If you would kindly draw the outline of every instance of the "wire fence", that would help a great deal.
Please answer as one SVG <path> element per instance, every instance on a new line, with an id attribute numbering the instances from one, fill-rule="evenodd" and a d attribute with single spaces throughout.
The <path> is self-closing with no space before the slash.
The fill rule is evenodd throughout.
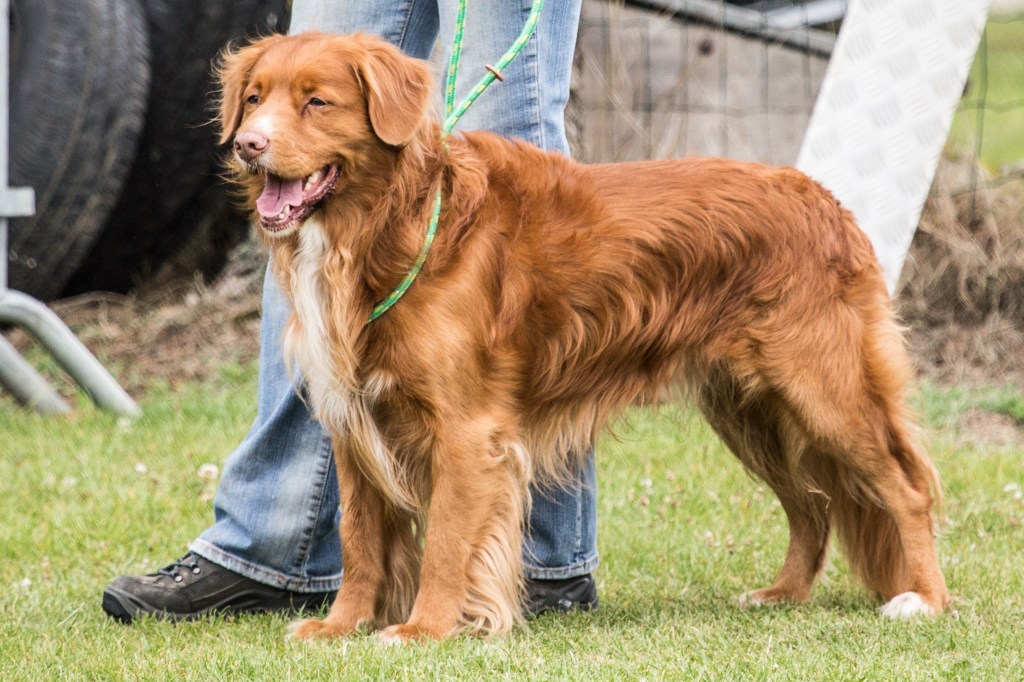
<path id="1" fill-rule="evenodd" d="M 953 128 L 951 142 L 971 151 L 995 177 L 982 184 L 988 187 L 1001 185 L 1024 177 L 1024 96 L 1024 0 L 1013 0 L 1012 2 L 996 3 L 996 13 L 991 16 L 982 38 L 969 81 Z"/>
<path id="2" fill-rule="evenodd" d="M 570 112 L 580 158 L 590 163 L 709 154 L 780 164 L 793 163 L 819 89 L 848 0 L 804 2 L 784 0 L 737 0 L 735 4 L 713 0 L 592 0 L 584 3 L 573 108 Z M 1024 0 L 997 0 L 949 141 L 959 151 L 969 150 L 1004 183 L 1020 177 L 1024 154 Z"/>
<path id="3" fill-rule="evenodd" d="M 952 129 L 904 269 L 899 296 L 901 312 L 911 326 L 913 347 L 945 378 L 955 380 L 976 375 L 1012 381 L 1024 375 L 1024 237 L 1024 97 L 1024 2 L 1017 0 L 996 1 L 978 50 Z"/>
<path id="4" fill-rule="evenodd" d="M 591 163 L 700 155 L 715 155 L 780 164 L 793 163 L 824 74 L 834 37 L 834 24 L 820 28 L 800 23 L 784 29 L 773 29 L 769 8 L 739 8 L 723 2 L 584 2 L 578 56 L 575 100 L 577 108 L 569 113 L 579 130 L 580 158 Z"/>

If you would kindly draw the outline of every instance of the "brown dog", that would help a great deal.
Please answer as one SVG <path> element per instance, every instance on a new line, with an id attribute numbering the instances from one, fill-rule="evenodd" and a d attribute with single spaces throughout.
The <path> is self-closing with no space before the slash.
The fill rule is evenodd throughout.
<path id="1" fill-rule="evenodd" d="M 833 523 L 855 573 L 886 601 L 885 615 L 940 614 L 949 599 L 934 546 L 931 511 L 940 483 L 926 455 L 914 443 L 903 403 L 909 361 L 872 248 L 851 217 L 827 191 L 797 171 L 717 159 L 588 166 L 483 132 L 453 137 L 446 152 L 428 105 L 432 99 L 428 66 L 369 36 L 271 36 L 223 57 L 222 140 L 233 140 L 238 174 L 270 245 L 275 273 L 295 308 L 284 337 L 286 354 L 304 377 L 313 411 L 333 437 L 341 488 L 345 581 L 327 618 L 299 623 L 293 635 L 304 638 L 351 634 L 363 623 L 386 627 L 381 639 L 442 638 L 460 630 L 504 632 L 520 619 L 521 545 L 531 482 L 563 482 L 609 419 L 630 404 L 657 401 L 671 388 L 681 386 L 740 460 L 776 492 L 788 517 L 791 542 L 781 570 L 772 586 L 743 595 L 748 605 L 805 600 L 824 562 Z M 369 325 L 368 314 L 407 274 L 422 246 L 437 187 L 445 195 L 438 233 L 420 276 L 396 307 Z"/>

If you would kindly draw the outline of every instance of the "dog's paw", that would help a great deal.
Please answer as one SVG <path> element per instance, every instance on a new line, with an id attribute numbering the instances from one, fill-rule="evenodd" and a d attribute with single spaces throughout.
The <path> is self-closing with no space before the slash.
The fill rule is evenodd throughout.
<path id="1" fill-rule="evenodd" d="M 739 595 L 737 599 L 738 605 L 742 608 L 755 608 L 765 606 L 769 603 L 764 600 L 761 595 L 761 591 L 748 591 Z"/>
<path id="2" fill-rule="evenodd" d="M 881 608 L 881 614 L 886 617 L 894 619 L 906 619 L 921 616 L 937 616 L 938 611 L 916 592 L 910 591 L 895 596 Z"/>
<path id="3" fill-rule="evenodd" d="M 741 608 L 754 608 L 796 603 L 802 600 L 788 593 L 772 588 L 765 588 L 746 592 L 739 595 L 737 602 Z"/>
<path id="4" fill-rule="evenodd" d="M 418 642 L 441 639 L 442 637 L 417 626 L 406 623 L 388 626 L 377 633 L 377 639 L 379 643 L 386 645 L 403 645 L 412 642 Z"/>
<path id="5" fill-rule="evenodd" d="M 330 639 L 346 634 L 342 629 L 335 626 L 325 620 L 315 619 L 305 619 L 290 623 L 287 628 L 286 639 L 298 641 L 310 641 Z"/>

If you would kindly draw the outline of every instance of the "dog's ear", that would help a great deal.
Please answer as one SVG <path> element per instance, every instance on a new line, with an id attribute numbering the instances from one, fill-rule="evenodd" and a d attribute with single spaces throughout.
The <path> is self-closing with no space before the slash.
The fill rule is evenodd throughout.
<path id="1" fill-rule="evenodd" d="M 275 43 L 283 38 L 279 34 L 257 40 L 246 46 L 238 49 L 233 49 L 230 45 L 222 52 L 215 67 L 215 73 L 220 85 L 218 120 L 220 127 L 220 145 L 231 140 L 241 121 L 243 106 L 242 98 L 249 81 L 252 70 L 263 54 Z"/>
<path id="2" fill-rule="evenodd" d="M 395 146 L 403 145 L 410 140 L 428 112 L 432 87 L 432 79 L 428 68 L 424 62 L 404 55 L 395 47 L 380 39 L 364 35 L 357 35 L 353 38 L 367 49 L 368 57 L 357 67 L 366 91 L 369 117 L 375 133 L 385 143 Z"/>

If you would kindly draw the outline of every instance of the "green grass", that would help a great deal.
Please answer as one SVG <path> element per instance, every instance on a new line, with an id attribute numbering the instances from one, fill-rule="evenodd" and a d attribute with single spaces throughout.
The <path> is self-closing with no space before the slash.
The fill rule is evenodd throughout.
<path id="1" fill-rule="evenodd" d="M 619 440 L 606 438 L 599 447 L 601 567 L 597 573 L 602 604 L 598 613 L 544 617 L 504 638 L 490 641 L 462 638 L 439 644 L 382 649 L 369 636 L 308 646 L 283 641 L 286 617 L 250 616 L 176 625 L 147 620 L 129 628 L 108 620 L 98 606 L 105 582 L 124 572 L 151 572 L 179 554 L 210 520 L 210 485 L 196 473 L 203 463 L 218 463 L 245 432 L 253 413 L 254 368 L 230 368 L 218 379 L 178 391 L 155 389 L 142 401 L 146 416 L 130 423 L 81 405 L 70 419 L 41 419 L 0 400 L 0 680 L 212 680 L 633 679 L 908 680 L 941 679 L 986 680 L 1020 679 L 1024 673 L 1020 626 L 1024 619 L 1024 505 L 1010 484 L 1024 485 L 1024 451 L 989 445 L 955 432 L 955 416 L 968 409 L 1021 410 L 1019 389 L 945 390 L 925 387 L 922 400 L 933 457 L 945 477 L 949 522 L 938 543 L 958 615 L 899 624 L 878 617 L 878 603 L 853 582 L 841 557 L 836 559 L 810 602 L 799 607 L 743 611 L 735 605 L 736 594 L 771 580 L 787 543 L 785 523 L 777 501 L 743 471 L 700 421 L 681 409 L 633 413 Z"/>
<path id="2" fill-rule="evenodd" d="M 987 24 L 984 38 L 972 66 L 970 79 L 971 87 L 964 100 L 964 104 L 975 104 L 982 100 L 981 108 L 974 106 L 962 107 L 955 116 L 951 133 L 951 145 L 952 149 L 977 148 L 980 160 L 994 170 L 1006 165 L 1020 164 L 1024 159 L 1024 98 L 1024 17 L 1016 17 L 1012 20 L 994 19 Z M 981 126 L 981 142 L 978 146 L 979 122 Z"/>

